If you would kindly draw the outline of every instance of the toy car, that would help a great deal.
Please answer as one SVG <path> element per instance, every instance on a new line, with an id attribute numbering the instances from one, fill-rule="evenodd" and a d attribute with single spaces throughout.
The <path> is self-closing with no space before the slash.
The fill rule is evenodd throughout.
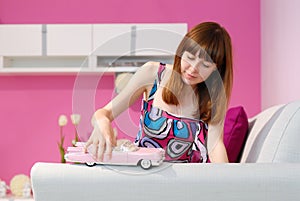
<path id="1" fill-rule="evenodd" d="M 122 140 L 117 140 L 117 146 L 113 150 L 111 159 L 109 159 L 108 154 L 104 153 L 103 159 L 101 162 L 95 159 L 92 153 L 94 153 L 94 149 L 93 145 L 89 146 L 88 152 L 84 152 L 84 148 L 85 142 L 77 142 L 75 147 L 68 147 L 67 152 L 64 157 L 67 162 L 75 162 L 84 163 L 88 166 L 93 166 L 97 164 L 122 165 L 138 165 L 145 169 L 149 169 L 153 166 L 160 166 L 165 158 L 165 150 L 160 148 L 150 148 L 138 147 L 128 140 L 120 139 Z"/>

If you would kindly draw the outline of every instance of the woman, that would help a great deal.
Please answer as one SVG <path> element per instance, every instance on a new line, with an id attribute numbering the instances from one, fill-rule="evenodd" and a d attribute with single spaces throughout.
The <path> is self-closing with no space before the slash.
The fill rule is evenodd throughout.
<path id="1" fill-rule="evenodd" d="M 218 24 L 214 22 L 204 22 L 191 29 L 185 36 L 179 45 L 174 60 L 174 65 L 164 64 L 156 62 L 148 62 L 139 68 L 122 92 L 103 108 L 97 110 L 94 115 L 94 129 L 89 139 L 86 144 L 86 148 L 93 143 L 98 148 L 95 154 L 101 162 L 104 152 L 111 153 L 116 141 L 111 124 L 114 119 L 136 101 L 142 93 L 144 96 L 140 121 L 140 129 L 135 141 L 139 146 L 152 147 L 160 147 L 166 149 L 166 160 L 176 162 L 228 162 L 228 160 L 223 140 L 223 132 L 224 118 L 231 92 L 233 75 L 232 62 L 232 49 L 230 36 L 226 30 Z"/>

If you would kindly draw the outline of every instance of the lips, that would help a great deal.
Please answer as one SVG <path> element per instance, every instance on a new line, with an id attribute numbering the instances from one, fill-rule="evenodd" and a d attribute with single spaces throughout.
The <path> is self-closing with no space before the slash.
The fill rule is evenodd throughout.
<path id="1" fill-rule="evenodd" d="M 197 78 L 195 75 L 185 72 L 185 77 L 188 79 L 193 79 Z"/>

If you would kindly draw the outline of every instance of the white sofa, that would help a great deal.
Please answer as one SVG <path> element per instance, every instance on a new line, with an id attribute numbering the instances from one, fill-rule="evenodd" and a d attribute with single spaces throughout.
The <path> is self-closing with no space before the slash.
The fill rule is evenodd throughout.
<path id="1" fill-rule="evenodd" d="M 196 200 L 229 201 L 256 201 L 261 200 L 265 201 L 300 200 L 300 100 L 285 105 L 275 106 L 264 111 L 249 120 L 249 133 L 241 159 L 241 163 L 215 164 L 175 164 L 165 163 L 161 166 L 145 171 L 138 167 L 114 166 L 96 166 L 91 168 L 81 165 L 46 163 L 36 163 L 31 170 L 31 176 L 35 201 L 92 201 L 96 200 L 111 201 L 119 200 L 168 201 Z"/>

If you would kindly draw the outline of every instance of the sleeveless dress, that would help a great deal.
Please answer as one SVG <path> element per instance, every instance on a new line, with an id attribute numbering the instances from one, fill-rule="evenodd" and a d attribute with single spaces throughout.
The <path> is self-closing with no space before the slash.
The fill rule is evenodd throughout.
<path id="1" fill-rule="evenodd" d="M 166 153 L 165 161 L 172 162 L 198 162 L 205 163 L 209 161 L 206 143 L 206 138 L 208 129 L 208 125 L 204 121 L 197 119 L 182 117 L 177 115 L 171 114 L 152 105 L 153 103 L 154 95 L 157 90 L 162 78 L 162 74 L 165 69 L 165 64 L 161 63 L 155 80 L 147 101 L 143 100 L 142 105 L 139 127 L 139 130 L 134 143 L 141 147 L 153 147 L 165 149 Z"/>

